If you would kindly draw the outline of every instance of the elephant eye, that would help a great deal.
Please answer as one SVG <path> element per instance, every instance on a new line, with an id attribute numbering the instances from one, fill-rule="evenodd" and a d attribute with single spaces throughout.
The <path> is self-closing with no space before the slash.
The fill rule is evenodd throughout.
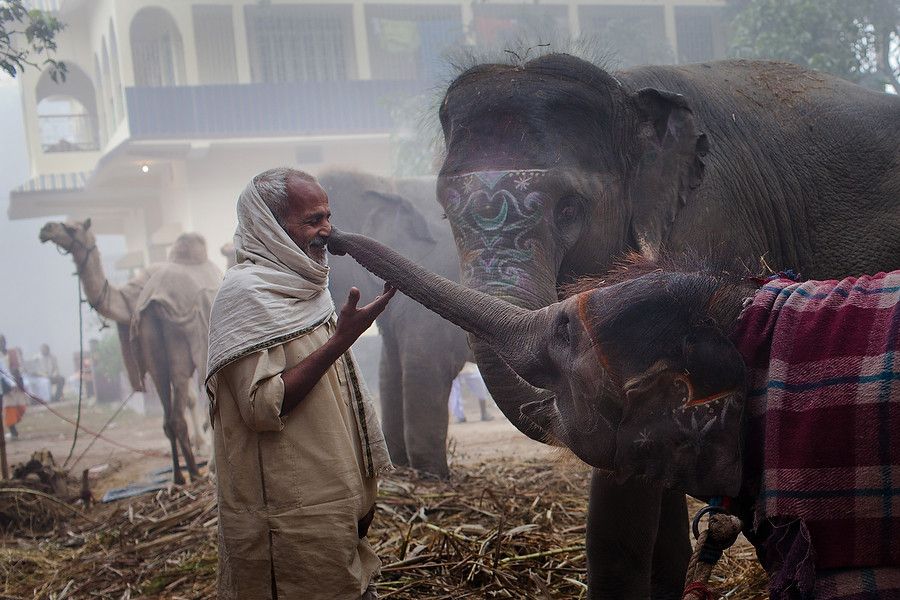
<path id="1" fill-rule="evenodd" d="M 569 196 L 563 199 L 558 204 L 555 213 L 555 219 L 557 227 L 564 229 L 569 227 L 580 220 L 582 213 L 582 205 L 578 198 Z"/>

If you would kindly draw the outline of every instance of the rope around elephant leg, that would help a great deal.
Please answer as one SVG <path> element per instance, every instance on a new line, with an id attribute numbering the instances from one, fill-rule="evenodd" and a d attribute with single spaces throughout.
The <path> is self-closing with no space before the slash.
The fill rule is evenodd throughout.
<path id="1" fill-rule="evenodd" d="M 682 600 L 715 600 L 718 596 L 711 591 L 707 585 L 715 565 L 721 557 L 724 550 L 734 544 L 742 528 L 742 523 L 737 517 L 721 512 L 710 513 L 708 528 L 699 535 L 695 548 L 689 564 L 686 578 L 687 584 L 684 590 Z M 702 510 L 698 517 L 702 516 Z"/>

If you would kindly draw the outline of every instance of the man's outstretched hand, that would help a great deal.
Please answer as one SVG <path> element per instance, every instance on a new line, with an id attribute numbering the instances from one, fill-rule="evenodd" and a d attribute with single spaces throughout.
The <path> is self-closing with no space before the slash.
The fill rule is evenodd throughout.
<path id="1" fill-rule="evenodd" d="M 335 336 L 353 343 L 373 324 L 375 320 L 384 310 L 397 290 L 385 282 L 383 292 L 367 305 L 357 308 L 360 297 L 360 291 L 355 287 L 351 288 L 348 299 L 340 311 L 335 332 Z"/>
<path id="2" fill-rule="evenodd" d="M 324 374 L 374 322 L 377 316 L 381 314 L 396 291 L 393 287 L 386 283 L 383 292 L 369 304 L 361 308 L 356 308 L 360 298 L 360 292 L 356 287 L 351 288 L 347 302 L 340 311 L 334 335 L 325 343 L 293 367 L 285 371 L 281 376 L 284 383 L 284 397 L 280 414 L 285 417 L 307 396 Z"/>

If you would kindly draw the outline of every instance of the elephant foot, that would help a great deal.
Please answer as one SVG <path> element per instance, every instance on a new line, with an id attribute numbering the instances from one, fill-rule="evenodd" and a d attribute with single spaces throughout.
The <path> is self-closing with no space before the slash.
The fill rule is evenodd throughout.
<path id="1" fill-rule="evenodd" d="M 439 467 L 433 466 L 413 466 L 412 469 L 414 470 L 417 477 L 424 480 L 443 480 L 449 478 L 449 468 L 446 466 Z"/>

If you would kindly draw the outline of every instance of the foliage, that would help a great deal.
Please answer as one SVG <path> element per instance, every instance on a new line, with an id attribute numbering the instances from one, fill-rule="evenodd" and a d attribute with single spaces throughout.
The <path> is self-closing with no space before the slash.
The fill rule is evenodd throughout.
<path id="1" fill-rule="evenodd" d="M 55 82 L 64 81 L 67 71 L 65 63 L 53 59 L 50 55 L 57 49 L 56 36 L 64 28 L 64 24 L 51 14 L 40 10 L 28 10 L 23 0 L 0 0 L 0 69 L 15 79 L 18 73 L 24 72 L 27 67 L 48 68 L 51 79 Z M 45 55 L 43 61 L 38 63 L 41 55 Z"/>
<path id="2" fill-rule="evenodd" d="M 93 357 L 93 369 L 99 374 L 111 381 L 117 381 L 121 373 L 124 373 L 124 366 L 118 334 L 114 331 L 108 330 L 100 339 L 95 349 L 92 350 Z"/>
<path id="3" fill-rule="evenodd" d="M 900 94 L 900 3 L 892 0 L 730 0 L 733 13 L 731 51 L 734 56 L 748 58 L 771 58 L 789 61 L 823 71 L 881 90 L 889 83 Z"/>

